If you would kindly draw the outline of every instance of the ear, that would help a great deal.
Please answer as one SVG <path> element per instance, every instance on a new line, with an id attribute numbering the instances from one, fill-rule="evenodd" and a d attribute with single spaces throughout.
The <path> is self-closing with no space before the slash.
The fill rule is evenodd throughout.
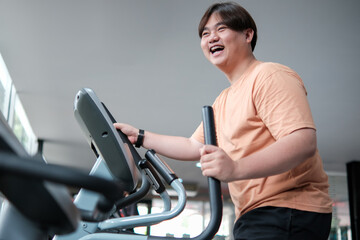
<path id="1" fill-rule="evenodd" d="M 246 39 L 247 42 L 250 43 L 251 43 L 252 39 L 253 39 L 254 33 L 253 29 L 249 28 L 243 31 L 245 35 Z"/>

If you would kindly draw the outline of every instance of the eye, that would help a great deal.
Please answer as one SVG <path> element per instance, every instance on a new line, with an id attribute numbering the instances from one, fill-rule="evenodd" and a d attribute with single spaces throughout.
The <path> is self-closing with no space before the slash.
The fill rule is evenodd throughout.
<path id="1" fill-rule="evenodd" d="M 218 31 L 220 31 L 220 32 L 225 30 L 227 27 L 223 25 L 221 26 L 219 26 Z"/>
<path id="2" fill-rule="evenodd" d="M 203 31 L 202 33 L 202 37 L 205 37 L 209 35 L 209 32 L 207 31 Z"/>

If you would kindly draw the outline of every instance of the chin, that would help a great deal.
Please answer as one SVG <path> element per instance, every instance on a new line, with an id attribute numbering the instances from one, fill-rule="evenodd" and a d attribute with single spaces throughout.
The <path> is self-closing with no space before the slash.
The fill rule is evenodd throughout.
<path id="1" fill-rule="evenodd" d="M 212 64 L 217 67 L 220 68 L 224 67 L 226 65 L 225 62 L 226 61 L 222 61 L 216 60 L 218 61 L 211 61 Z"/>

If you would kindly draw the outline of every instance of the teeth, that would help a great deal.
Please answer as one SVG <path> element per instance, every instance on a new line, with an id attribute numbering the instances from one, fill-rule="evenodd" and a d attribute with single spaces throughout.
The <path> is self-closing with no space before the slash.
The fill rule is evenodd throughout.
<path id="1" fill-rule="evenodd" d="M 217 51 L 223 50 L 225 48 L 222 46 L 214 46 L 210 48 L 211 53 L 213 53 Z"/>

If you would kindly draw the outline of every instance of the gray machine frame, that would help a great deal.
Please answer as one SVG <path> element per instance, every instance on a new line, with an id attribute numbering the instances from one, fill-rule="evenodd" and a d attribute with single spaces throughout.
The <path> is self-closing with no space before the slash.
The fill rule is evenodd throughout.
<path id="1" fill-rule="evenodd" d="M 111 124 L 115 121 L 105 106 L 91 89 L 87 88 L 82 88 L 75 97 L 74 106 L 74 114 L 88 142 L 92 147 L 98 157 L 96 162 L 89 174 L 110 179 L 122 178 L 128 182 L 134 182 L 133 187 L 137 181 L 135 178 L 139 175 L 134 166 L 133 146 Z M 88 222 L 82 221 L 76 231 L 70 234 L 62 236 L 56 236 L 53 240 L 98 239 L 129 239 L 129 235 L 123 234 L 104 233 L 103 231 L 131 228 L 141 226 L 150 226 L 175 217 L 182 212 L 186 204 L 186 193 L 184 187 L 177 177 L 170 177 L 169 184 L 178 194 L 178 200 L 176 206 L 172 209 L 170 198 L 164 188 L 159 194 L 163 201 L 164 205 L 163 211 L 159 213 L 142 216 L 133 216 L 107 219 L 103 221 L 95 222 Z M 84 212 L 91 214 L 96 214 L 96 206 L 100 197 L 99 194 L 85 189 L 81 189 L 74 202 L 76 206 Z M 115 147 L 121 153 L 125 153 L 124 158 L 128 163 L 129 168 L 124 171 L 114 157 L 109 155 Z M 143 171 L 148 175 L 152 184 L 159 184 L 159 182 L 154 180 L 154 173 L 150 172 L 148 168 Z M 110 145 L 108 139 L 116 138 L 119 142 L 124 142 L 120 146 Z M 156 155 L 152 155 L 152 162 L 163 162 Z M 172 171 L 165 165 L 161 168 L 167 168 L 167 175 L 173 176 Z M 147 236 L 130 236 L 140 239 L 147 239 Z M 132 173 L 124 178 L 124 174 Z M 114 213 L 111 210 L 109 214 Z M 105 157 L 108 160 L 104 161 Z"/>
<path id="2" fill-rule="evenodd" d="M 47 234 L 57 234 L 53 240 L 98 239 L 140 239 L 176 239 L 163 237 L 107 233 L 101 232 L 114 229 L 131 228 L 138 226 L 149 226 L 177 216 L 184 209 L 186 202 L 186 196 L 184 188 L 173 172 L 156 155 L 154 151 L 147 151 L 146 158 L 141 159 L 125 135 L 115 129 L 112 124 L 114 120 L 110 113 L 91 89 L 85 88 L 80 90 L 75 99 L 74 108 L 75 117 L 83 131 L 89 144 L 97 156 L 97 160 L 89 175 L 74 170 L 59 166 L 52 166 L 43 162 L 36 161 L 26 154 L 19 143 L 13 144 L 15 138 L 11 135 L 11 130 L 4 128 L 6 124 L 3 118 L 0 127 L 0 140 L 8 144 L 0 150 L 0 174 L 5 171 L 9 178 L 8 182 L 16 182 L 18 178 L 35 179 L 37 185 L 44 189 L 46 195 L 52 195 L 51 202 L 55 202 L 58 210 L 64 217 L 63 224 L 49 223 L 39 220 L 39 216 L 28 216 L 24 202 L 27 198 L 21 198 L 21 191 L 11 195 L 11 188 L 5 186 L 4 181 L 0 181 L 0 189 L 9 200 L 6 200 L 0 215 L 0 239 L 35 240 L 46 239 Z M 109 218 L 120 207 L 136 201 L 146 194 L 146 187 L 140 187 L 145 191 L 135 191 L 139 180 L 139 170 L 141 173 L 143 186 L 151 184 L 161 196 L 164 202 L 164 212 L 157 214 L 151 214 L 143 216 L 134 216 L 122 218 Z M 222 209 L 220 182 L 212 178 L 208 178 L 210 193 L 210 202 L 211 216 L 209 224 L 202 234 L 192 239 L 202 240 L 212 238 L 216 233 L 221 223 Z M 216 145 L 216 140 L 211 107 L 203 107 L 205 143 Z M 171 208 L 170 199 L 166 192 L 158 175 L 162 177 L 178 194 L 179 200 L 175 207 Z M 63 184 L 82 188 L 72 204 L 70 197 Z M 124 196 L 124 191 L 132 193 L 128 197 Z M 21 232 L 14 226 L 22 226 Z M 37 208 L 38 213 L 42 212 L 41 208 Z M 80 215 L 83 220 L 79 222 Z M 41 202 L 37 205 L 45 204 Z"/>

